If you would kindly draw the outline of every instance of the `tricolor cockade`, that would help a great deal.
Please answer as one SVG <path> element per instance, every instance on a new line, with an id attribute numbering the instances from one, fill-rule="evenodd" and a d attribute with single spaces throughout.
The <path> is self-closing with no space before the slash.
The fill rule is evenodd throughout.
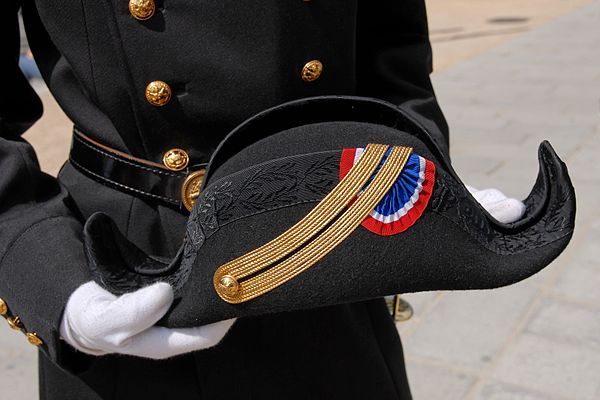
<path id="1" fill-rule="evenodd" d="M 388 236 L 400 233 L 411 227 L 422 215 L 431 197 L 435 181 L 435 167 L 434 163 L 418 155 L 413 153 L 409 158 L 404 168 L 394 184 L 381 201 L 363 222 L 362 226 L 372 232 L 382 236 Z M 364 152 L 364 148 L 345 148 L 342 153 L 340 163 L 340 179 L 344 178 L 348 172 L 360 159 Z"/>

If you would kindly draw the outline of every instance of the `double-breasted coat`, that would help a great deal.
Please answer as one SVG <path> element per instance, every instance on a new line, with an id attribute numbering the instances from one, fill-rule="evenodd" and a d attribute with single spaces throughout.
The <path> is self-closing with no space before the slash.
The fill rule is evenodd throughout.
<path id="1" fill-rule="evenodd" d="M 82 225 L 93 212 L 103 211 L 113 218 L 127 238 L 152 255 L 171 257 L 181 243 L 188 212 L 103 185 L 66 162 L 57 179 L 41 172 L 32 147 L 20 137 L 42 114 L 41 102 L 18 69 L 19 38 L 18 15 L 20 8 L 30 45 L 48 88 L 77 128 L 95 141 L 133 156 L 159 164 L 170 149 L 182 149 L 193 163 L 206 163 L 222 138 L 239 123 L 263 109 L 297 98 L 329 94 L 343 94 L 378 97 L 418 114 L 447 150 L 447 129 L 429 80 L 432 64 L 424 0 L 261 0 L 130 0 L 6 0 L 0 14 L 0 63 L 3 73 L 0 101 L 0 298 L 4 317 L 40 349 L 40 396 L 45 399 L 354 399 L 401 399 L 410 398 L 400 340 L 382 299 L 378 300 L 238 320 L 221 344 L 211 349 L 160 362 L 118 355 L 93 357 L 76 352 L 60 339 L 58 332 L 62 311 L 71 293 L 90 278 L 82 242 Z"/>

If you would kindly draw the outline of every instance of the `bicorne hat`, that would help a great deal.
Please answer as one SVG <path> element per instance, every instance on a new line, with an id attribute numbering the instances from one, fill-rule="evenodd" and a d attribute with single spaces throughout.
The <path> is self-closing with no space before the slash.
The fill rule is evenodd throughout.
<path id="1" fill-rule="evenodd" d="M 417 117 L 394 105 L 376 99 L 340 96 L 327 96 L 291 101 L 258 114 L 234 129 L 217 149 L 209 163 L 199 197 L 189 217 L 186 234 L 177 256 L 170 263 L 153 258 L 129 243 L 105 214 L 95 214 L 88 220 L 85 230 L 88 257 L 96 280 L 116 295 L 160 280 L 169 282 L 175 288 L 176 302 L 161 324 L 170 327 L 196 326 L 224 319 L 288 311 L 363 300 L 398 293 L 422 291 L 495 288 L 523 280 L 550 264 L 568 244 L 574 230 L 575 194 L 565 166 L 546 141 L 539 146 L 540 173 L 530 194 L 524 201 L 527 210 L 520 220 L 507 224 L 498 222 L 476 202 L 454 171 L 447 156 Z"/>

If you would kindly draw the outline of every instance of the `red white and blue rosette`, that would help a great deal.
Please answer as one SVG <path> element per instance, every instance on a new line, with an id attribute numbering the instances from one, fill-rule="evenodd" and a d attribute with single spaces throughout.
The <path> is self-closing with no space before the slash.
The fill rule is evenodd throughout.
<path id="1" fill-rule="evenodd" d="M 416 154 L 412 153 L 397 180 L 382 200 L 362 223 L 363 227 L 376 234 L 383 236 L 390 236 L 403 232 L 412 226 L 421 216 L 426 208 L 432 193 L 435 180 L 435 165 L 430 161 Z M 340 179 L 342 179 L 358 161 L 364 152 L 364 148 L 343 149 L 340 164 Z M 387 153 L 382 163 L 387 159 Z"/>

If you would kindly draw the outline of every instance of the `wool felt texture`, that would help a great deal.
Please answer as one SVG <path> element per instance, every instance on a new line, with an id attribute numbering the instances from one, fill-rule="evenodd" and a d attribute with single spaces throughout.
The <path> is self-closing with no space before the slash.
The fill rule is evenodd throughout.
<path id="1" fill-rule="evenodd" d="M 232 317 L 249 316 L 352 302 L 397 293 L 431 290 L 483 289 L 508 285 L 526 278 L 548 265 L 568 244 L 574 228 L 575 198 L 566 168 L 547 143 L 540 145 L 540 174 L 530 196 L 525 200 L 526 216 L 509 224 L 498 221 L 481 208 L 456 175 L 435 142 L 425 129 L 418 135 L 375 123 L 343 121 L 333 121 L 301 125 L 268 135 L 241 150 L 213 170 L 189 219 L 186 239 L 178 255 L 170 265 L 149 258 L 129 244 L 112 226 L 109 219 L 101 215 L 92 216 L 86 226 L 88 254 L 100 283 L 118 280 L 124 264 L 129 272 L 140 276 L 140 280 L 127 278 L 126 282 L 140 282 L 154 270 L 162 271 L 157 279 L 163 279 L 166 274 L 186 274 L 176 295 L 179 301 L 160 323 L 172 327 L 195 326 Z M 240 196 L 212 188 L 234 187 L 235 173 L 280 155 L 300 154 L 364 146 L 368 143 L 384 143 L 414 147 L 415 153 L 435 163 L 437 172 L 433 196 L 423 215 L 410 229 L 398 235 L 383 237 L 359 228 L 319 262 L 290 281 L 257 298 L 241 304 L 228 304 L 218 297 L 213 285 L 213 275 L 218 267 L 247 253 L 281 234 L 308 213 L 316 203 L 297 202 L 294 195 L 287 205 L 266 208 L 226 222 L 218 212 L 225 204 L 243 200 Z M 269 198 L 280 190 L 269 185 L 270 179 L 265 179 L 267 184 L 254 186 L 255 196 Z M 354 102 L 353 114 L 362 115 L 359 109 L 370 100 L 336 97 L 335 101 Z M 284 105 L 266 112 L 262 118 L 267 121 L 272 113 L 274 121 L 279 121 Z M 303 101 L 325 107 L 330 98 L 312 98 Z M 281 165 L 288 165 L 290 159 L 283 157 Z M 228 173 L 218 179 L 220 169 Z M 376 105 L 392 107 L 373 100 Z M 104 279 L 103 274 L 118 276 Z M 515 214 L 524 212 L 522 207 Z"/>
<path id="2" fill-rule="evenodd" d="M 343 397 L 410 398 L 399 339 L 381 301 L 362 303 L 254 319 L 233 327 L 224 344 L 203 352 L 157 362 L 121 356 L 90 357 L 75 351 L 57 337 L 62 311 L 72 291 L 89 280 L 82 240 L 83 222 L 98 210 L 110 216 L 128 239 L 151 256 L 168 259 L 175 255 L 185 232 L 185 217 L 162 207 L 106 187 L 84 177 L 66 163 L 58 180 L 41 174 L 30 145 L 18 138 L 42 113 L 41 103 L 17 67 L 19 34 L 17 14 L 20 6 L 29 42 L 47 86 L 69 118 L 88 135 L 102 143 L 138 157 L 160 162 L 163 152 L 177 146 L 188 150 L 193 163 L 207 161 L 224 136 L 247 117 L 275 104 L 302 97 L 336 93 L 379 97 L 401 105 L 425 122 L 447 148 L 448 130 L 430 84 L 431 56 L 424 0 L 384 1 L 374 5 L 362 0 L 315 2 L 243 2 L 228 0 L 217 2 L 184 2 L 156 1 L 158 8 L 154 18 L 141 22 L 133 19 L 122 2 L 90 1 L 60 4 L 42 0 L 7 0 L 0 16 L 0 64 L 4 70 L 3 90 L 10 95 L 0 97 L 0 296 L 7 301 L 11 312 L 21 316 L 27 329 L 37 332 L 44 341 L 41 351 L 40 396 L 44 399 L 170 398 L 173 386 L 180 388 L 177 398 L 225 398 L 222 387 L 231 387 L 225 373 L 233 356 L 238 360 L 259 359 L 265 361 L 236 371 L 248 392 L 231 394 L 229 398 L 330 398 Z M 171 103 L 159 109 L 148 105 L 143 95 L 147 82 L 158 79 L 168 82 L 175 92 Z M 305 62 L 318 57 L 326 68 L 316 82 L 305 83 L 298 77 Z M 300 362 L 291 366 L 278 357 L 283 353 Z M 323 322 L 331 323 L 326 334 L 321 333 Z M 286 332 L 285 341 L 275 331 Z"/>
<path id="3" fill-rule="evenodd" d="M 173 301 L 173 290 L 168 284 L 160 282 L 117 297 L 104 289 L 92 281 L 84 284 L 75 290 L 67 303 L 60 326 L 61 338 L 78 350 L 96 356 L 113 353 L 124 354 L 154 359 L 163 359 L 215 346 L 219 343 L 234 323 L 235 319 L 223 321 L 195 328 L 173 329 L 153 326 L 167 312 Z"/>
<path id="4" fill-rule="evenodd" d="M 74 351 L 65 343 L 60 348 L 62 370 L 46 357 L 41 358 L 41 376 L 53 385 L 43 385 L 45 398 L 69 399 L 94 398 L 110 399 L 135 398 L 163 399 L 173 395 L 175 387 L 178 399 L 196 399 L 201 395 L 206 398 L 220 399 L 224 396 L 222 388 L 230 384 L 230 374 L 235 375 L 239 384 L 229 390 L 225 398 L 235 399 L 250 395 L 269 399 L 288 398 L 306 399 L 316 395 L 328 398 L 359 396 L 366 399 L 371 395 L 385 399 L 410 398 L 400 339 L 383 299 L 301 311 L 238 319 L 220 344 L 212 348 L 165 360 L 155 361 L 122 355 L 90 356 Z M 59 177 L 68 186 L 87 219 L 95 210 L 101 210 L 117 223 L 118 231 L 127 232 L 141 249 L 151 248 L 174 254 L 171 241 L 181 242 L 186 221 L 180 213 L 168 208 L 157 209 L 142 201 L 102 185 L 79 173 L 67 164 Z M 151 233 L 164 232 L 166 236 L 155 238 Z"/>
<path id="5" fill-rule="evenodd" d="M 308 96 L 338 93 L 379 97 L 401 105 L 415 115 L 419 115 L 447 149 L 448 130 L 430 84 L 431 59 L 424 0 L 380 2 L 376 7 L 364 0 L 316 2 L 179 2 L 157 1 L 158 9 L 153 19 L 142 22 L 133 19 L 121 2 L 97 1 L 57 4 L 46 0 L 6 0 L 0 17 L 0 65 L 4 73 L 3 90 L 10 95 L 0 97 L 0 296 L 8 302 L 10 312 L 20 316 L 28 330 L 37 332 L 45 344 L 41 347 L 40 396 L 44 399 L 172 398 L 174 386 L 178 388 L 177 398 L 227 398 L 221 388 L 231 386 L 222 371 L 231 367 L 230 358 L 265 360 L 236 371 L 247 392 L 233 393 L 228 397 L 286 398 L 345 397 L 410 398 L 399 339 L 382 302 L 376 301 L 254 319 L 234 327 L 226 338 L 228 345 L 158 362 L 120 356 L 91 357 L 75 351 L 59 339 L 58 330 L 63 310 L 71 293 L 90 279 L 82 239 L 83 222 L 95 212 L 107 213 L 130 242 L 154 257 L 169 259 L 176 254 L 185 232 L 185 217 L 163 207 L 111 189 L 82 176 L 67 163 L 57 180 L 41 173 L 31 146 L 19 136 L 42 115 L 42 104 L 18 68 L 19 31 L 17 15 L 20 7 L 32 52 L 49 89 L 69 118 L 95 140 L 138 157 L 161 163 L 163 152 L 176 146 L 187 150 L 193 163 L 206 162 L 229 131 L 251 115 L 273 105 Z M 155 109 L 144 100 L 144 90 L 149 81 L 160 79 L 169 83 L 175 92 L 171 104 Z M 317 57 L 326 66 L 323 75 L 315 82 L 305 83 L 298 77 L 303 64 Z M 291 367 L 278 358 L 284 352 L 299 362 Z M 333 324 L 325 335 L 321 333 L 324 320 Z M 285 327 L 286 339 L 276 335 Z M 298 381 L 301 370 L 308 381 Z"/>
<path id="6" fill-rule="evenodd" d="M 49 1 L 10 0 L 9 18 L 16 23 L 16 10 L 22 5 L 29 42 L 43 77 L 65 112 L 81 130 L 100 142 L 138 157 L 160 163 L 165 150 L 174 147 L 188 149 L 193 163 L 205 163 L 225 135 L 249 116 L 269 107 L 295 99 L 324 94 L 357 94 L 382 98 L 414 110 L 439 132 L 441 142 L 447 143 L 447 126 L 435 100 L 429 77 L 432 67 L 424 1 L 414 0 L 401 4 L 388 0 L 374 7 L 365 1 L 355 0 L 317 4 L 279 3 L 273 0 L 259 4 L 240 4 L 232 0 L 215 4 L 169 4 L 165 13 L 159 12 L 151 19 L 141 23 L 133 19 L 126 8 L 90 2 L 81 7 L 55 7 Z M 147 103 L 143 94 L 148 82 L 158 79 L 168 82 L 173 90 L 172 102 L 156 109 Z M 326 68 L 319 79 L 308 84 L 298 76 L 305 63 L 312 59 L 320 59 Z M 14 92 L 30 87 L 24 82 L 14 82 Z M 6 28 L 12 37 L 19 34 L 12 26 Z M 189 41 L 181 41 L 186 35 L 194 38 Z M 167 62 L 157 62 L 156 55 Z"/>

